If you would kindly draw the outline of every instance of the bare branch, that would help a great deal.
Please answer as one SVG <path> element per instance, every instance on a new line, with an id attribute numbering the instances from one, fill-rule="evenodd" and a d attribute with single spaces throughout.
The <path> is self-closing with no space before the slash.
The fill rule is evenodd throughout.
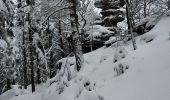
<path id="1" fill-rule="evenodd" d="M 65 8 L 61 8 L 56 10 L 50 14 L 49 15 L 46 19 L 45 17 L 45 20 L 40 24 L 43 24 L 54 14 L 62 10 L 69 9 L 71 7 L 63 7 Z"/>

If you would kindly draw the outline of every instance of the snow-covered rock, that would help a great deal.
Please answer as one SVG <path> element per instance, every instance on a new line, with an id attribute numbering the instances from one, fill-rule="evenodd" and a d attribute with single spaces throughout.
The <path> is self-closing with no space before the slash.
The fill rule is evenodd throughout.
<path id="1" fill-rule="evenodd" d="M 156 36 L 157 35 L 151 34 L 143 34 L 145 35 L 141 36 L 140 41 L 143 43 L 147 43 L 153 41 Z"/>
<path id="2" fill-rule="evenodd" d="M 113 69 L 116 73 L 115 76 L 121 76 L 119 75 L 124 74 L 127 69 L 129 69 L 129 65 L 125 63 L 120 62 L 117 64 L 116 65 Z"/>
<path id="3" fill-rule="evenodd" d="M 110 37 L 108 41 L 105 42 L 106 47 L 110 47 L 109 46 L 117 41 L 116 37 Z"/>
<path id="4" fill-rule="evenodd" d="M 123 47 L 118 47 L 118 49 L 117 47 L 114 55 L 113 62 L 115 63 L 123 59 L 127 56 L 127 52 L 125 48 Z"/>

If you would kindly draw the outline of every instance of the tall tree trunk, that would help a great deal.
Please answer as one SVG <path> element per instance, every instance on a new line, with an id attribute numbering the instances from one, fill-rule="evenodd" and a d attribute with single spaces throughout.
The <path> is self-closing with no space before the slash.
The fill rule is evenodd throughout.
<path id="1" fill-rule="evenodd" d="M 147 0 L 144 0 L 144 9 L 143 7 L 144 11 L 144 18 L 148 17 L 147 16 Z"/>
<path id="2" fill-rule="evenodd" d="M 63 40 L 62 36 L 63 37 L 62 35 L 62 31 L 61 26 L 62 28 L 61 24 L 61 20 L 59 20 L 58 24 L 58 28 L 59 38 L 59 42 L 58 40 L 59 44 L 57 45 L 59 45 L 62 50 L 63 50 L 64 47 Z M 62 51 L 61 50 L 59 55 L 61 58 L 65 56 L 64 52 Z M 61 17 L 60 16 L 60 18 L 61 18 Z"/>
<path id="3" fill-rule="evenodd" d="M 93 51 L 93 38 L 94 26 L 94 22 L 93 20 L 92 27 L 92 31 L 90 40 L 90 44 L 91 52 Z M 93 16 L 93 18 L 94 18 L 94 17 Z"/>
<path id="4" fill-rule="evenodd" d="M 7 90 L 10 90 L 11 88 L 11 82 L 9 78 L 7 78 L 6 83 L 7 81 L 6 85 L 7 83 Z"/>
<path id="5" fill-rule="evenodd" d="M 34 58 L 33 54 L 34 50 L 33 41 L 33 33 L 30 29 L 29 33 L 29 37 L 30 41 L 29 40 L 30 44 L 30 49 L 29 47 L 30 50 L 29 57 L 30 55 L 29 59 L 30 57 L 30 62 L 31 74 L 31 78 L 32 92 L 36 91 L 35 90 L 35 86 L 34 75 Z"/>
<path id="6" fill-rule="evenodd" d="M 131 14 L 129 7 L 129 1 L 128 0 L 124 0 L 126 1 L 126 9 L 127 19 L 128 29 L 128 33 L 131 34 L 132 42 L 134 51 L 135 49 L 136 51 L 136 42 L 134 38 L 134 36 L 132 32 L 132 24 L 130 16 L 130 12 Z"/>
<path id="7" fill-rule="evenodd" d="M 37 62 L 36 60 L 37 64 L 36 63 L 37 67 L 37 83 L 40 84 L 41 82 L 40 80 L 41 76 L 40 70 L 39 66 L 40 68 L 39 64 L 40 62 L 39 55 L 39 51 L 38 53 L 37 51 L 36 56 Z"/>
<path id="8" fill-rule="evenodd" d="M 83 65 L 84 61 L 84 59 L 82 51 L 82 46 L 79 32 L 78 21 L 78 17 L 76 11 L 76 5 L 77 1 L 75 0 L 67 0 L 69 1 L 70 9 L 70 14 L 71 30 L 71 36 L 70 34 L 71 41 L 70 41 L 73 48 L 73 50 L 76 60 L 76 70 L 79 71 Z"/>
<path id="9" fill-rule="evenodd" d="M 84 17 L 85 16 L 81 15 L 82 17 L 83 22 L 84 22 L 81 28 L 81 33 L 80 31 L 81 35 L 80 33 L 81 37 L 82 45 L 84 45 L 84 36 L 85 32 L 86 32 L 84 28 L 85 28 L 87 21 Z"/>
<path id="10" fill-rule="evenodd" d="M 35 86 L 34 75 L 34 57 L 33 53 L 35 48 L 34 49 L 33 42 L 33 33 L 34 32 L 30 31 L 29 32 L 30 37 L 29 35 L 30 42 L 29 40 L 30 44 L 30 61 L 31 75 L 31 80 L 32 88 L 32 92 L 36 91 L 35 90 Z"/>
<path id="11" fill-rule="evenodd" d="M 29 7 L 30 8 L 28 14 L 27 12 L 27 16 L 28 20 L 27 19 L 28 23 L 28 27 L 29 41 L 29 66 L 31 70 L 31 78 L 32 92 L 36 91 L 35 90 L 35 86 L 34 73 L 34 54 L 35 50 L 34 52 L 35 48 L 33 42 L 33 35 L 34 33 L 32 29 L 32 25 L 31 25 L 33 21 L 32 22 L 33 18 L 32 16 L 31 18 L 31 15 L 34 9 L 33 8 L 34 4 L 34 0 L 27 0 L 27 2 L 26 0 L 27 4 Z"/>
<path id="12" fill-rule="evenodd" d="M 53 52 L 51 52 L 50 55 L 50 60 L 48 61 L 50 61 L 49 65 L 50 69 L 50 78 L 54 77 L 53 74 Z"/>
<path id="13" fill-rule="evenodd" d="M 22 66 L 23 70 L 23 74 L 22 78 L 23 76 L 23 81 L 24 89 L 27 89 L 28 82 L 27 75 L 27 58 L 26 51 L 27 53 L 26 46 L 26 37 L 25 39 L 26 32 L 23 30 L 25 29 L 23 29 L 22 40 L 22 64 L 23 68 Z M 21 28 L 25 28 L 24 27 L 24 18 L 22 14 L 24 13 L 22 7 L 22 0 L 18 0 L 17 3 L 18 1 L 17 8 L 19 9 L 17 13 L 19 18 L 18 19 L 18 24 Z"/>
<path id="14" fill-rule="evenodd" d="M 48 48 L 50 48 L 52 47 L 52 41 L 53 33 L 50 29 L 50 20 L 48 17 L 48 26 L 47 30 L 48 38 L 48 45 L 49 43 Z M 52 75 L 53 71 L 52 73 L 53 67 L 53 51 L 51 50 L 48 61 L 49 69 L 49 77 L 52 78 L 53 76 Z"/>
<path id="15" fill-rule="evenodd" d="M 11 49 L 10 43 L 8 41 L 6 41 L 7 42 L 7 52 L 6 53 L 8 53 L 6 54 L 6 67 L 10 67 L 7 69 L 7 76 L 6 76 L 6 81 L 7 82 L 6 85 L 7 85 L 7 90 L 10 90 L 11 89 L 11 81 L 13 78 L 12 78 L 11 69 L 13 66 L 12 65 L 13 62 L 12 62 L 12 59 L 11 58 L 12 49 Z M 7 37 L 6 37 L 7 38 Z M 7 40 L 7 39 L 6 40 Z"/>
<path id="16" fill-rule="evenodd" d="M 23 44 L 22 42 L 23 46 L 23 51 L 22 49 L 23 55 L 23 63 L 24 77 L 24 89 L 27 89 L 28 82 L 27 73 L 27 63 L 26 50 L 25 37 L 25 32 L 23 32 Z"/>

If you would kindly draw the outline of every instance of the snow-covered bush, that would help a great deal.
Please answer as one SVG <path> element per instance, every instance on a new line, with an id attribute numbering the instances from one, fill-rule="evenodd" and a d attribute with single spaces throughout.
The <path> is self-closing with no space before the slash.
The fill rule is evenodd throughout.
<path id="1" fill-rule="evenodd" d="M 84 83 L 84 88 L 85 86 L 86 90 L 91 91 L 95 89 L 96 83 L 95 83 L 88 81 Z"/>
<path id="2" fill-rule="evenodd" d="M 61 68 L 57 74 L 56 76 L 51 79 L 48 79 L 46 83 L 47 88 L 48 87 L 54 83 L 56 84 L 56 92 L 57 90 L 59 95 L 60 94 L 64 91 L 64 88 L 69 86 L 68 80 L 69 82 L 71 80 L 71 76 L 70 65 L 68 62 L 68 59 L 63 59 L 62 63 Z"/>
<path id="3" fill-rule="evenodd" d="M 117 41 L 116 37 L 110 37 L 108 41 L 105 42 L 106 47 L 108 47 L 112 44 L 116 42 L 117 42 Z"/>
<path id="4" fill-rule="evenodd" d="M 86 88 L 87 91 L 91 91 L 95 89 L 96 85 L 96 83 L 90 80 L 88 77 L 81 76 L 79 77 L 74 81 L 77 83 L 81 84 L 82 86 L 82 87 Z"/>
<path id="5" fill-rule="evenodd" d="M 77 100 L 104 100 L 103 98 L 98 95 L 95 91 L 90 91 L 90 92 L 86 90 L 83 90 L 80 96 Z M 99 99 L 99 97 L 100 97 L 100 98 Z M 101 98 L 102 98 L 103 99 L 101 99 Z"/>
<path id="6" fill-rule="evenodd" d="M 170 10 L 169 10 L 163 15 L 166 16 L 170 16 Z"/>
<path id="7" fill-rule="evenodd" d="M 102 96 L 98 93 L 97 92 L 95 89 L 96 85 L 97 84 L 88 78 L 89 77 L 83 76 L 78 76 L 74 81 L 77 85 L 78 89 L 76 93 L 74 94 L 76 94 L 75 97 L 79 100 L 104 100 L 104 97 Z"/>
<path id="8" fill-rule="evenodd" d="M 143 43 L 148 43 L 152 41 L 153 41 L 156 36 L 157 35 L 150 34 L 146 34 L 142 36 L 141 35 L 140 41 Z"/>
<path id="9" fill-rule="evenodd" d="M 129 69 L 129 65 L 125 63 L 119 63 L 112 69 L 116 72 L 115 76 L 121 76 L 119 75 L 124 74 L 127 69 Z"/>
<path id="10" fill-rule="evenodd" d="M 101 63 L 106 60 L 108 59 L 108 55 L 103 55 L 102 57 L 101 55 L 100 62 Z"/>
<path id="11" fill-rule="evenodd" d="M 67 81 L 66 81 L 61 78 L 57 83 L 56 92 L 57 90 L 59 95 L 60 94 L 64 91 L 65 87 L 65 86 L 69 86 L 67 85 Z"/>
<path id="12" fill-rule="evenodd" d="M 118 47 L 115 52 L 113 60 L 114 64 L 115 63 L 121 60 L 122 59 L 123 59 L 127 56 L 127 52 L 124 47 L 120 46 L 122 47 Z"/>

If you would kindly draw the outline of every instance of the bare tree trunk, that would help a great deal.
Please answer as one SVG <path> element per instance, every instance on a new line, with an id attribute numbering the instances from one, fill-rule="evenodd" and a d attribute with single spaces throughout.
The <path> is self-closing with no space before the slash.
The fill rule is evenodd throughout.
<path id="1" fill-rule="evenodd" d="M 11 88 L 11 83 L 10 79 L 7 78 L 6 83 L 7 81 L 6 85 L 7 83 L 7 90 L 10 90 Z"/>
<path id="2" fill-rule="evenodd" d="M 22 49 L 23 55 L 23 63 L 24 77 L 24 89 L 27 89 L 28 80 L 27 75 L 27 63 L 26 50 L 25 38 L 24 34 L 25 36 L 25 32 L 23 32 L 23 51 Z"/>
<path id="3" fill-rule="evenodd" d="M 37 84 L 40 84 L 42 82 L 40 80 L 41 76 L 40 72 L 40 68 L 38 68 L 37 71 Z"/>
<path id="4" fill-rule="evenodd" d="M 132 42 L 134 51 L 135 49 L 136 51 L 136 42 L 134 38 L 134 36 L 132 32 L 132 24 L 130 16 L 129 2 L 128 0 L 124 0 L 126 1 L 126 9 L 127 19 L 128 29 L 128 33 L 131 34 Z"/>
<path id="5" fill-rule="evenodd" d="M 64 45 L 62 35 L 62 31 L 61 26 L 62 28 L 61 24 L 61 20 L 59 20 L 58 25 L 58 30 L 59 36 L 58 34 L 59 38 L 59 42 L 58 40 L 59 43 L 58 44 L 62 50 L 64 49 Z M 64 52 L 60 51 L 59 55 L 61 58 L 65 56 Z M 60 16 L 60 18 L 61 18 L 61 17 Z"/>
<path id="6" fill-rule="evenodd" d="M 26 32 L 23 30 L 25 29 L 23 29 L 22 40 L 22 62 L 23 74 L 22 78 L 23 76 L 23 81 L 24 89 L 27 89 L 28 82 L 27 75 L 27 58 L 26 51 L 27 53 L 26 46 L 26 37 L 25 39 Z M 22 0 L 18 0 L 17 3 L 18 1 L 17 8 L 19 9 L 18 14 L 19 18 L 18 23 L 18 25 L 22 28 L 24 28 L 24 18 L 22 14 L 24 14 L 24 12 L 22 8 Z"/>
<path id="7" fill-rule="evenodd" d="M 29 50 L 30 50 L 29 54 L 29 58 L 30 62 L 29 60 L 31 71 L 31 78 L 32 92 L 36 91 L 35 90 L 35 86 L 34 75 L 34 58 L 33 54 L 34 52 L 33 39 L 33 33 L 30 29 L 29 34 L 29 38 L 30 46 Z"/>
<path id="8" fill-rule="evenodd" d="M 32 92 L 36 91 L 35 90 L 35 86 L 34 75 L 34 53 L 33 55 L 35 48 L 34 49 L 33 39 L 33 35 L 34 33 L 32 29 L 32 24 L 31 26 L 32 22 L 32 19 L 31 14 L 33 11 L 34 0 L 27 0 L 27 2 L 26 0 L 27 4 L 30 8 L 28 14 L 27 12 L 27 16 L 28 20 L 27 18 L 28 23 L 27 21 L 28 25 L 28 29 L 29 39 L 28 37 L 29 41 L 29 66 L 31 70 L 31 78 Z"/>
<path id="9" fill-rule="evenodd" d="M 74 54 L 76 59 L 76 70 L 79 71 L 83 65 L 84 61 L 84 59 L 82 51 L 82 45 L 79 33 L 78 21 L 78 17 L 76 11 L 76 0 L 67 0 L 69 1 L 70 9 L 70 13 L 71 29 L 71 36 L 70 34 L 71 41 L 70 41 L 72 45 Z"/>
<path id="10" fill-rule="evenodd" d="M 90 41 L 91 53 L 93 50 L 93 38 L 94 26 L 94 22 L 93 20 L 92 27 L 92 31 Z"/>
<path id="11" fill-rule="evenodd" d="M 37 64 L 37 84 L 40 84 L 41 83 L 40 78 L 41 78 L 40 67 L 39 69 L 40 66 L 39 65 L 40 61 L 39 56 L 39 52 L 37 52 L 36 55 L 36 60 L 37 58 L 36 64 L 37 62 L 36 66 Z"/>
<path id="12" fill-rule="evenodd" d="M 49 77 L 52 78 L 53 76 L 52 77 L 53 64 L 53 51 L 51 51 L 49 57 L 48 61 L 49 69 Z M 51 30 L 50 29 L 50 22 L 49 21 L 50 21 L 48 17 L 48 28 L 47 27 L 48 40 L 49 48 L 53 47 L 52 46 L 52 40 L 53 34 Z"/>
<path id="13" fill-rule="evenodd" d="M 143 7 L 144 11 L 144 18 L 148 17 L 147 16 L 147 8 L 146 10 L 147 6 L 147 0 L 144 0 L 144 9 Z"/>

